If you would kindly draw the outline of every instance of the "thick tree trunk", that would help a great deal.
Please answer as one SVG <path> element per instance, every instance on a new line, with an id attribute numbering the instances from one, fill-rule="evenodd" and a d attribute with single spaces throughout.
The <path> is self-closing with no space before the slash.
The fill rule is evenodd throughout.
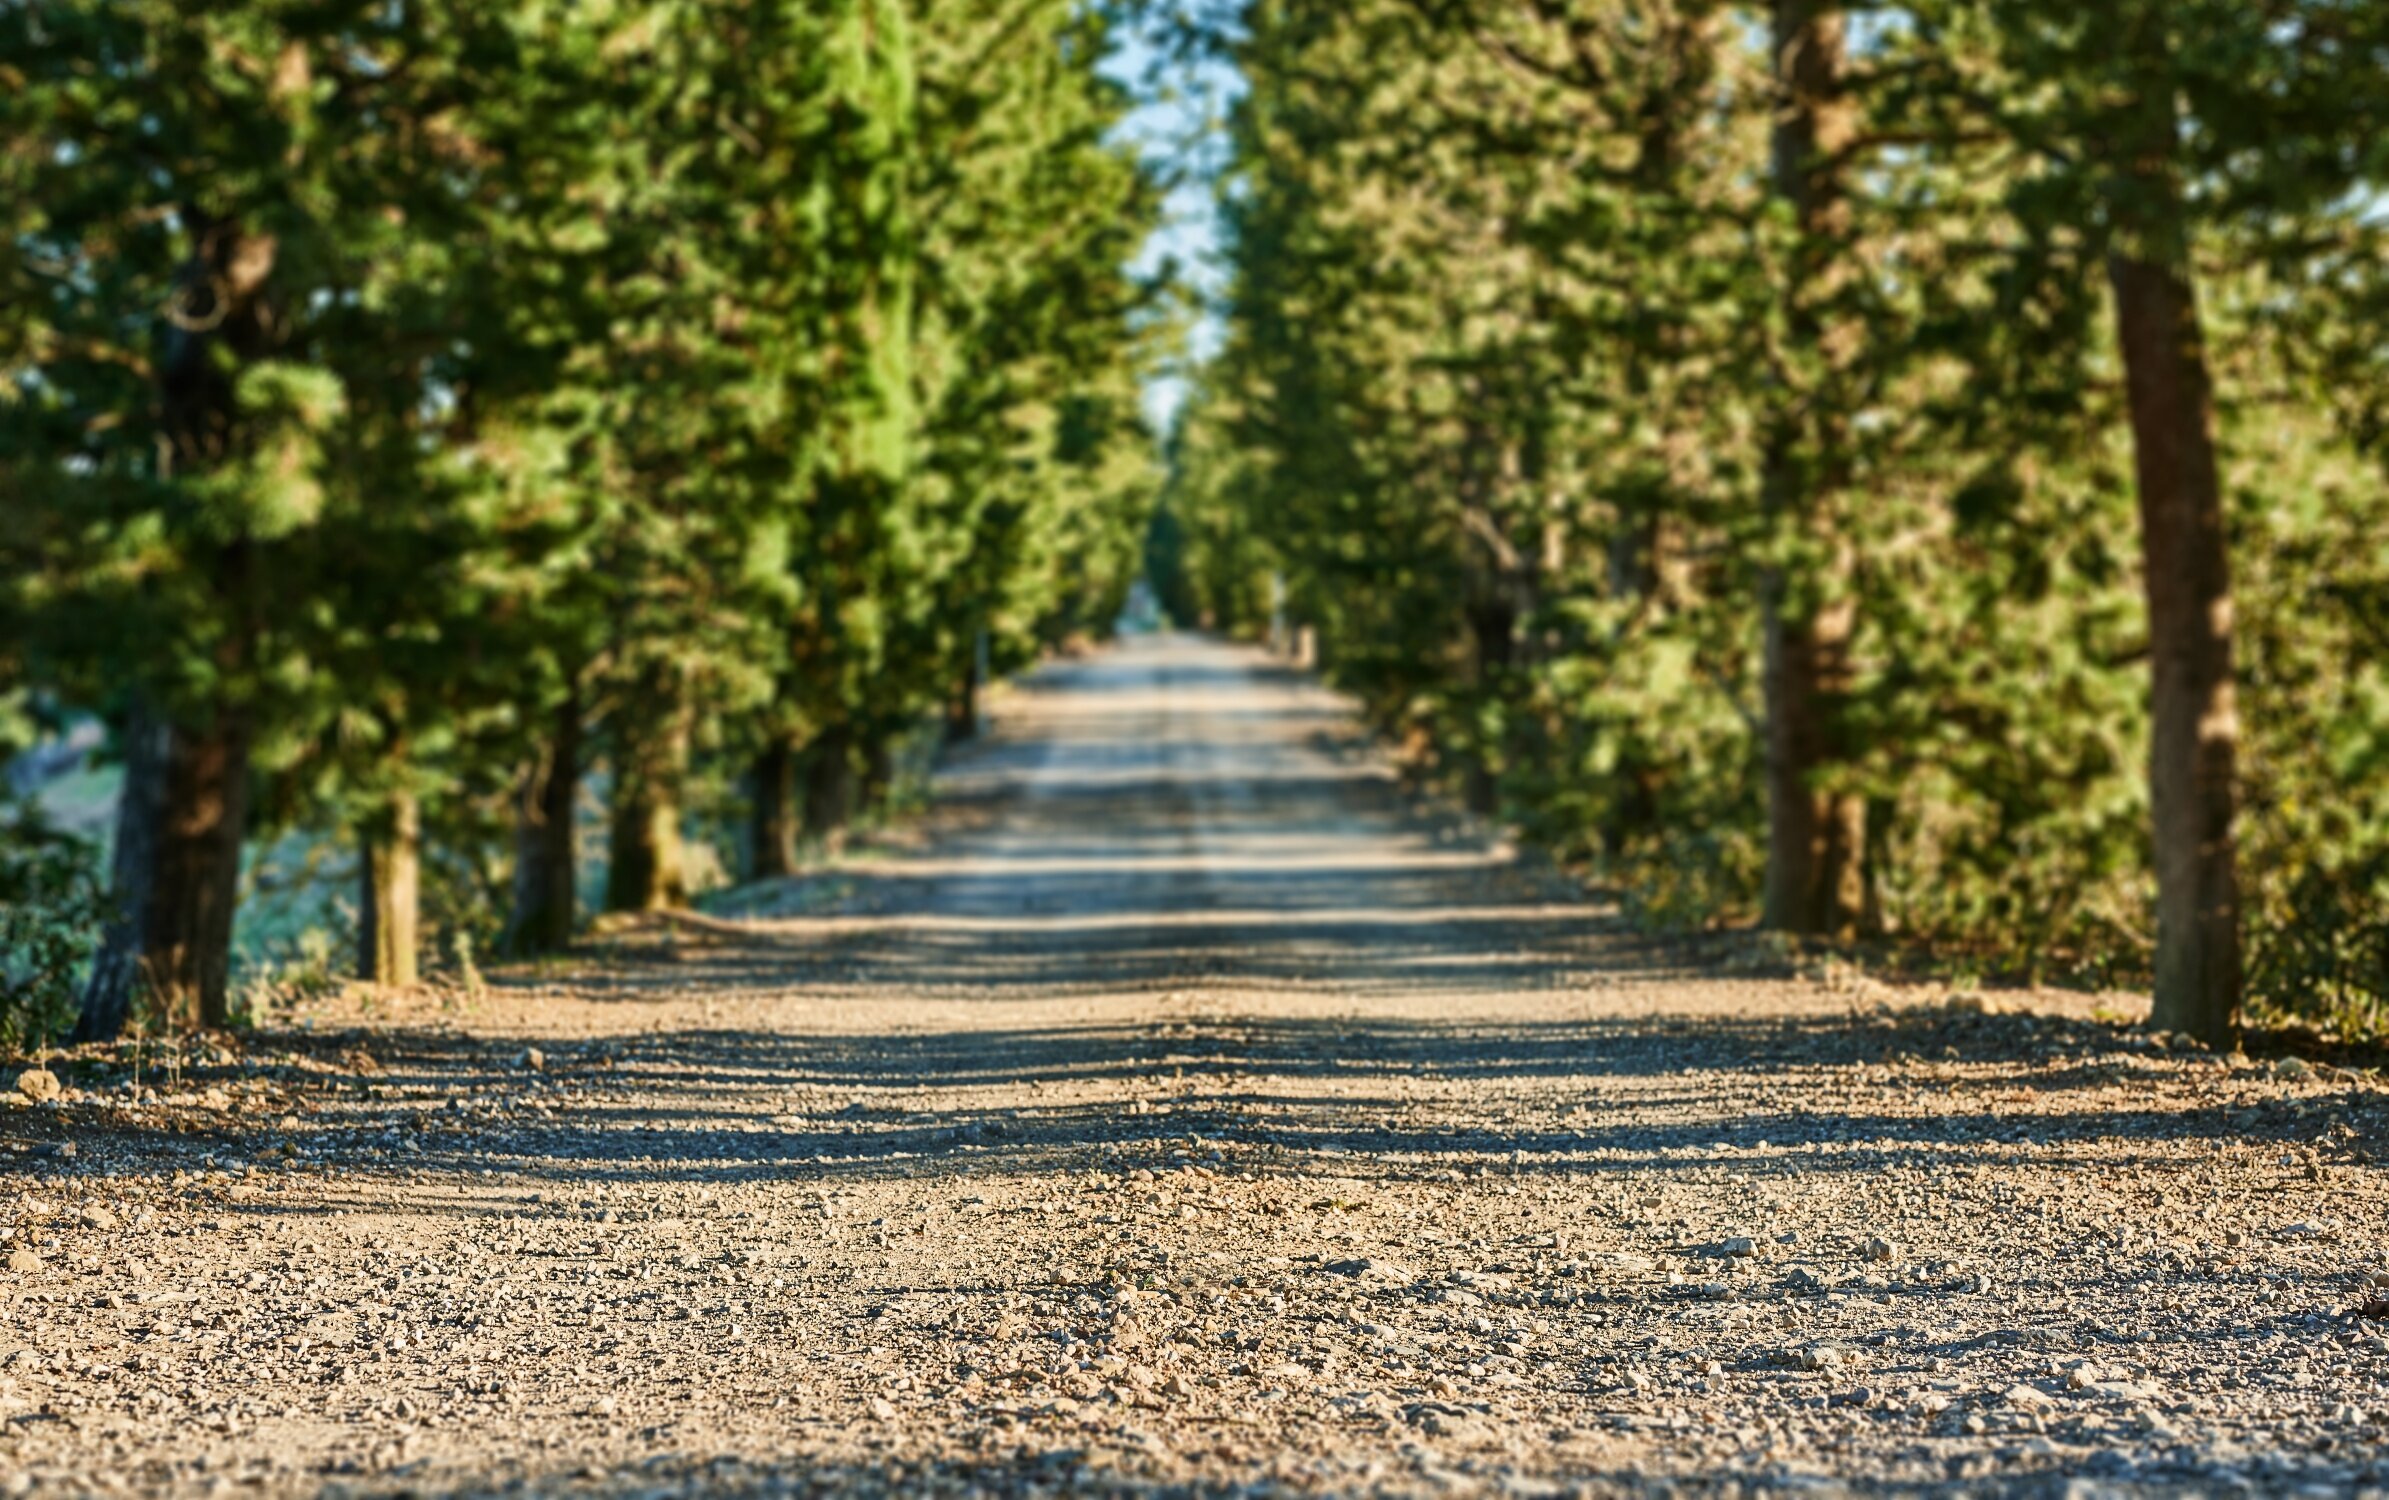
<path id="1" fill-rule="evenodd" d="M 1852 558 L 1833 534 L 1828 503 L 1841 481 L 1843 436 L 1829 396 L 1786 391 L 1781 399 L 1823 414 L 1785 413 L 1767 451 L 1766 501 L 1778 524 L 1793 533 L 1817 573 L 1796 579 L 1777 568 L 1762 582 L 1769 835 L 1763 921 L 1770 929 L 1844 937 L 1854 932 L 1865 909 L 1865 805 L 1862 797 L 1821 787 L 1827 768 L 1847 755 L 1840 724 L 1853 676 L 1850 654 L 1857 618 L 1848 587 Z M 1776 0 L 1772 45 L 1781 99 L 1772 143 L 1775 190 L 1793 209 L 1803 235 L 1788 286 L 1787 327 L 1804 350 L 1821 350 L 1827 332 L 1819 309 L 1841 267 L 1850 210 L 1837 156 L 1851 138 L 1854 118 L 1844 85 L 1844 17 L 1834 0 Z"/>
<path id="2" fill-rule="evenodd" d="M 359 830 L 361 872 L 358 977 L 377 985 L 412 986 L 419 978 L 420 924 L 420 806 L 413 793 L 401 790 L 379 816 L 369 819 Z"/>
<path id="3" fill-rule="evenodd" d="M 106 933 L 76 1035 L 101 1039 L 120 1032 L 138 999 L 146 997 L 162 1022 L 175 1029 L 228 1025 L 231 942 L 247 810 L 249 745 L 246 724 L 227 711 L 207 730 L 164 729 L 140 713 L 131 731 L 114 874 L 118 919 Z"/>
<path id="4" fill-rule="evenodd" d="M 757 757 L 751 771 L 752 793 L 750 839 L 750 878 L 761 880 L 793 875 L 798 868 L 798 839 L 800 824 L 796 777 L 798 752 L 792 739 L 776 736 Z"/>
<path id="5" fill-rule="evenodd" d="M 608 910 L 619 912 L 665 911 L 683 904 L 685 897 L 679 831 L 679 807 L 668 782 L 659 777 L 634 773 L 619 782 L 611 819 L 606 897 Z"/>
<path id="6" fill-rule="evenodd" d="M 2172 93 L 2160 67 L 2152 68 L 2137 134 L 2144 153 L 2124 166 L 2115 194 L 2120 243 L 2108 262 L 2125 365 L 2135 458 L 2152 656 L 2151 789 L 2158 898 L 2154 1025 L 2222 1043 L 2234 1030 L 2242 980 L 2235 840 L 2236 712 L 2228 551 L 2215 444 L 2213 392 L 2190 261 L 2186 214 L 2171 157 L 2175 135 Z M 2135 44 L 2162 63 L 2162 27 L 2145 14 Z"/>
<path id="7" fill-rule="evenodd" d="M 828 848 L 840 845 L 854 814 L 856 783 L 852 752 L 852 730 L 842 725 L 821 735 L 805 762 L 805 821 L 807 833 Z"/>
<path id="8" fill-rule="evenodd" d="M 557 708 L 545 752 L 524 776 L 518 794 L 513 906 L 501 946 L 511 955 L 523 956 L 560 950 L 570 945 L 577 913 L 576 824 L 582 737 L 579 695 L 575 690 Z"/>
<path id="9" fill-rule="evenodd" d="M 678 711 L 665 711 L 653 727 L 634 726 L 618 753 L 610 827 L 606 904 L 612 912 L 664 911 L 684 904 L 687 892 L 681 848 L 679 795 L 688 753 L 687 731 Z"/>
<path id="10" fill-rule="evenodd" d="M 150 928 L 150 977 L 164 1013 L 178 1026 L 220 1027 L 229 1024 L 229 968 L 248 805 L 249 740 L 247 726 L 237 715 L 222 713 L 215 726 L 203 732 L 176 730 L 169 762 L 167 812 Z"/>
<path id="11" fill-rule="evenodd" d="M 137 701 L 122 736 L 126 758 L 117 817 L 111 883 L 113 914 L 96 953 L 72 1039 L 79 1042 L 113 1039 L 121 1033 L 147 988 L 149 902 L 155 887 L 163 831 L 171 728 Z"/>
<path id="12" fill-rule="evenodd" d="M 1862 795 L 1820 788 L 1817 777 L 1844 754 L 1835 722 L 1851 680 L 1849 652 L 1856 612 L 1847 599 L 1808 609 L 1787 609 L 1781 582 L 1769 587 L 1764 610 L 1769 843 L 1764 924 L 1777 931 L 1849 937 L 1863 918 L 1866 893 L 1866 803 Z"/>

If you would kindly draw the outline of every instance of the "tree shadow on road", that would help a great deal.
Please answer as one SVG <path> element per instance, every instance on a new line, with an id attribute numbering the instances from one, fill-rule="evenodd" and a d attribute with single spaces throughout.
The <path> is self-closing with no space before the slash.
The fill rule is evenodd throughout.
<path id="1" fill-rule="evenodd" d="M 265 1035 L 223 1077 L 290 1091 L 292 1102 L 157 1134 L 123 1123 L 78 1126 L 175 1161 L 205 1151 L 331 1155 L 431 1176 L 487 1173 L 561 1182 L 774 1181 L 1024 1175 L 1083 1168 L 1092 1153 L 1140 1164 L 1197 1140 L 1256 1172 L 1431 1178 L 1463 1173 L 1555 1178 L 1721 1169 L 1755 1179 L 2001 1164 L 2075 1154 L 2108 1170 L 2176 1158 L 2181 1141 L 2312 1144 L 2319 1109 L 2368 1119 L 2385 1101 L 2367 1089 L 2308 1099 L 2222 1097 L 2197 1074 L 2150 1063 L 2134 1039 L 2106 1028 L 1927 1009 L 1779 1020 L 1668 1017 L 1504 1022 L 1233 1016 L 1138 1025 L 1078 1023 L 891 1035 L 707 1029 L 540 1041 L 541 1069 L 525 1068 L 525 1044 L 440 1031 Z M 1501 1088 L 1508 1119 L 1440 1108 L 1439 1091 L 1490 1081 Z M 368 1049 L 372 1071 L 325 1074 L 311 1068 Z M 2151 1084 L 2120 1104 L 2111 1088 L 2146 1078 Z M 1830 1075 L 1834 1092 L 1810 1096 L 1806 1080 Z"/>
<path id="2" fill-rule="evenodd" d="M 1575 1496 L 1588 1500 L 1654 1496 L 1738 1496 L 1768 1490 L 1851 1497 L 2052 1497 L 2090 1493 L 2122 1499 L 2175 1493 L 2211 1473 L 2199 1463 L 2134 1465 L 2110 1453 L 2094 1484 L 2063 1451 L 2036 1456 L 2019 1451 L 2002 1462 L 1978 1452 L 1951 1455 L 1945 1462 L 1919 1456 L 1906 1477 L 1851 1479 L 1768 1461 L 1763 1454 L 1703 1461 L 1658 1450 L 1635 1462 L 1614 1454 L 1595 1464 L 1559 1458 L 1532 1439 L 1481 1454 L 1440 1455 L 1401 1441 L 1400 1431 L 1337 1443 L 1329 1459 L 1258 1466 L 1205 1461 L 1203 1477 L 1187 1478 L 1166 1460 L 1150 1460 L 1117 1443 L 1023 1443 L 1010 1453 L 970 1458 L 912 1456 L 891 1441 L 885 1458 L 774 1460 L 725 1455 L 699 1460 L 672 1453 L 614 1472 L 579 1468 L 478 1486 L 465 1474 L 439 1475 L 441 1489 L 457 1495 L 719 1496 L 742 1500 L 801 1495 L 1133 1496 L 1143 1500 L 1244 1500 L 1257 1495 L 1298 1493 L 1330 1500 L 1419 1492 Z M 2337 1477 L 2329 1465 L 2286 1453 L 2265 1455 L 2261 1484 L 2288 1493 L 2311 1471 Z"/>

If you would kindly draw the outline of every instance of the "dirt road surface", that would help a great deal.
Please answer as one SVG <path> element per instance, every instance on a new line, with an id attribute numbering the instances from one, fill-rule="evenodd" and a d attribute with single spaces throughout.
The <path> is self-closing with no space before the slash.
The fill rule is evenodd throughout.
<path id="1" fill-rule="evenodd" d="M 1331 696 L 1238 647 L 1161 637 L 1046 670 L 1010 694 L 996 734 L 955 761 L 919 834 L 804 879 L 740 893 L 728 914 L 636 927 L 548 967 L 493 975 L 487 993 L 346 1001 L 195 1059 L 61 1065 L 62 1097 L 0 1111 L 0 1493 L 786 1493 L 818 1490 L 1603 1494 L 1622 1491 L 2382 1493 L 2389 1324 L 2356 1315 L 2389 1269 L 2380 1075 L 2156 1046 L 2063 996 L 2016 1001 L 1734 970 L 1733 948 L 1647 941 L 1563 882 L 1408 804 Z"/>

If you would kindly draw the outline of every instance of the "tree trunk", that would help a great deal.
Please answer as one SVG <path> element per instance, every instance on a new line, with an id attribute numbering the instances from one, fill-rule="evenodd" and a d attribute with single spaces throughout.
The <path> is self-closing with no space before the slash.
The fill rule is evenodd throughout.
<path id="1" fill-rule="evenodd" d="M 361 875 L 358 977 L 373 984 L 403 987 L 417 983 L 420 945 L 420 807 L 412 791 L 394 793 L 389 806 L 359 829 Z"/>
<path id="2" fill-rule="evenodd" d="M 517 957 L 560 950 L 570 945 L 577 907 L 576 844 L 575 834 L 582 740 L 579 694 L 575 688 L 557 708 L 545 753 L 526 771 L 518 795 L 513 907 L 502 942 L 503 951 Z"/>
<path id="3" fill-rule="evenodd" d="M 1623 858 L 1659 824 L 1658 775 L 1642 754 L 1638 743 L 1630 738 L 1624 743 L 1610 777 L 1613 788 L 1599 832 L 1603 851 L 1613 862 Z"/>
<path id="4" fill-rule="evenodd" d="M 980 688 L 978 654 L 975 650 L 947 699 L 944 723 L 944 737 L 949 744 L 958 744 L 976 737 L 979 731 L 978 697 Z"/>
<path id="5" fill-rule="evenodd" d="M 796 780 L 798 754 L 794 742 L 786 736 L 776 736 L 757 757 L 752 769 L 752 804 L 750 838 L 750 878 L 759 880 L 791 876 L 798 870 L 799 809 Z"/>
<path id="6" fill-rule="evenodd" d="M 2151 788 L 2158 911 L 2153 1024 L 2220 1044 L 2233 1034 L 2242 980 L 2235 842 L 2236 714 L 2228 551 L 2215 445 L 2213 394 L 2190 259 L 2187 216 L 2173 162 L 2174 102 L 2165 74 L 2161 23 L 2145 10 L 2131 44 L 2148 67 L 2135 138 L 2142 150 L 2125 166 L 2114 196 L 2120 242 L 2108 261 L 2128 384 L 2152 655 Z"/>
<path id="7" fill-rule="evenodd" d="M 681 848 L 679 794 L 688 751 L 687 733 L 677 710 L 660 715 L 660 727 L 631 735 L 618 753 L 610 831 L 606 902 L 609 911 L 640 912 L 672 909 L 685 903 L 686 887 Z"/>
<path id="8" fill-rule="evenodd" d="M 1820 773 L 1845 755 L 1835 723 L 1849 689 L 1855 609 L 1847 598 L 1806 610 L 1787 609 L 1783 582 L 1774 580 L 1765 600 L 1769 844 L 1763 925 L 1781 931 L 1846 938 L 1853 935 L 1866 909 L 1866 801 L 1857 793 L 1832 791 L 1817 785 Z"/>
<path id="9" fill-rule="evenodd" d="M 176 730 L 169 766 L 167 813 L 150 931 L 151 977 L 165 1014 L 179 1026 L 221 1027 L 229 1023 L 229 967 L 248 804 L 249 738 L 246 722 L 227 711 L 209 731 Z"/>
<path id="10" fill-rule="evenodd" d="M 835 848 L 842 842 L 854 812 L 855 774 L 852 759 L 852 730 L 842 725 L 821 735 L 807 759 L 805 782 L 805 821 L 807 832 L 826 847 Z"/>
<path id="11" fill-rule="evenodd" d="M 1476 691 L 1488 698 L 1505 692 L 1507 680 L 1514 661 L 1518 615 L 1508 599 L 1497 596 L 1477 598 L 1465 611 L 1465 619 L 1472 638 Z M 1464 802 L 1470 811 L 1487 817 L 1499 811 L 1499 776 L 1497 761 L 1503 746 L 1479 743 L 1472 748 L 1464 780 Z"/>
<path id="12" fill-rule="evenodd" d="M 147 996 L 163 1023 L 177 1030 L 228 1025 L 231 942 L 247 810 L 249 745 L 246 725 L 237 715 L 221 711 L 211 729 L 160 728 L 145 712 L 135 715 L 120 813 L 114 896 L 119 912 L 96 963 L 77 1037 L 101 1038 L 116 1035 L 129 1017 L 137 997 Z"/>
<path id="13" fill-rule="evenodd" d="M 632 773 L 619 782 L 611 819 L 606 899 L 608 911 L 635 912 L 666 910 L 681 905 L 685 899 L 678 823 L 679 807 L 669 784 L 661 777 Z"/>
<path id="14" fill-rule="evenodd" d="M 1865 908 L 1865 803 L 1854 793 L 1826 791 L 1820 784 L 1830 766 L 1848 756 L 1840 723 L 1854 676 L 1850 652 L 1857 618 L 1848 582 L 1854 559 L 1834 533 L 1828 502 L 1842 482 L 1844 437 L 1831 392 L 1782 391 L 1786 410 L 1766 448 L 1765 501 L 1777 525 L 1792 533 L 1812 572 L 1798 579 L 1775 567 L 1762 582 L 1769 832 L 1763 921 L 1776 931 L 1844 937 L 1854 933 Z M 1785 294 L 1791 342 L 1805 351 L 1822 351 L 1826 332 L 1820 306 L 1845 268 L 1849 207 L 1837 155 L 1852 137 L 1854 118 L 1844 84 L 1844 15 L 1831 0 L 1777 0 L 1773 14 L 1773 46 L 1780 101 L 1772 145 L 1775 191 L 1793 210 L 1802 234 Z"/>
<path id="15" fill-rule="evenodd" d="M 79 1042 L 111 1040 L 122 1033 L 146 987 L 150 901 L 156 884 L 165 813 L 167 772 L 172 736 L 171 728 L 137 700 L 124 730 L 125 766 L 116 823 L 111 882 L 112 915 L 95 956 L 72 1040 Z"/>

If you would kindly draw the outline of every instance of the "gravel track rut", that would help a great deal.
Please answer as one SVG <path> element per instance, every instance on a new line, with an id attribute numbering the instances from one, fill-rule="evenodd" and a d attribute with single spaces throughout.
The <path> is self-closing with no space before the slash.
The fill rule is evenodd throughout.
<path id="1" fill-rule="evenodd" d="M 2080 995 L 1960 996 L 1823 969 L 1802 978 L 1736 970 L 1737 944 L 1659 943 L 1465 825 L 1409 803 L 1332 695 L 1241 647 L 1159 636 L 1040 671 L 1004 697 L 995 733 L 952 761 L 920 826 L 801 879 L 735 892 L 707 915 L 614 928 L 562 962 L 493 975 L 483 993 L 351 996 L 133 1078 L 130 1053 L 62 1065 L 63 1097 L 0 1111 L 0 1493 L 137 1493 L 1319 1492 L 2382 1492 L 2389 1358 L 2366 1301 L 2389 1294 L 2381 1076 L 2152 1044 Z"/>

